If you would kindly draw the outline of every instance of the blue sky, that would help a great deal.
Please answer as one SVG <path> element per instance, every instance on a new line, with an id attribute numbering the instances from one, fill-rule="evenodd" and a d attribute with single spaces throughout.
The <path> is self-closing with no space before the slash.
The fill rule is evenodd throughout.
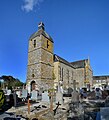
<path id="1" fill-rule="evenodd" d="M 37 31 L 37 26 L 40 21 L 44 21 L 46 32 L 51 35 L 54 41 L 54 52 L 60 56 L 71 62 L 74 61 L 83 59 L 90 58 L 90 63 L 92 67 L 94 75 L 109 75 L 109 37 L 109 0 L 0 0 L 0 76 L 5 75 L 11 75 L 19 79 L 24 82 L 26 81 L 27 66 L 28 50 L 28 40 L 30 36 L 33 32 Z"/>

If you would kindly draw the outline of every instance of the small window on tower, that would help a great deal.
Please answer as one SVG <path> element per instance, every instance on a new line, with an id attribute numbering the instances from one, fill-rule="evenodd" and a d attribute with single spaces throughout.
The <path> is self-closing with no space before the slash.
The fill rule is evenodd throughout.
<path id="1" fill-rule="evenodd" d="M 35 76 L 33 73 L 32 75 L 33 79 Z"/>
<path id="2" fill-rule="evenodd" d="M 34 45 L 33 43 L 35 49 L 36 45 L 36 40 L 34 40 Z"/>
<path id="3" fill-rule="evenodd" d="M 47 49 L 49 46 L 49 41 L 47 39 Z"/>

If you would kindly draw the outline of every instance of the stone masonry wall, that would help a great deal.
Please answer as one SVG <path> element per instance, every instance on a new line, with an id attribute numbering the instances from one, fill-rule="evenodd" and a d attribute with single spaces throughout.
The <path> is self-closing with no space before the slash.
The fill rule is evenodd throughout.
<path id="1" fill-rule="evenodd" d="M 76 70 L 76 78 L 74 79 L 76 79 L 78 83 L 78 87 L 83 87 L 84 85 L 84 76 L 85 72 L 84 74 L 84 68 L 79 68 L 77 69 Z"/>
<path id="2" fill-rule="evenodd" d="M 30 40 L 29 41 L 28 57 L 28 62 L 27 77 L 27 82 L 29 82 L 29 83 L 34 80 L 35 81 L 40 81 L 38 80 L 42 81 L 40 80 L 45 81 L 54 79 L 53 78 L 53 43 L 45 37 L 43 35 L 39 35 L 41 36 L 38 36 Z M 35 42 L 35 46 L 34 44 Z M 47 45 L 48 43 L 48 47 Z"/>
<path id="3" fill-rule="evenodd" d="M 64 90 L 65 89 L 69 87 L 73 87 L 73 83 L 72 85 L 73 81 L 74 79 L 75 81 L 75 72 L 74 68 L 70 67 L 71 66 L 66 65 L 63 63 L 58 62 L 54 62 L 54 73 L 56 78 L 55 79 L 55 87 L 57 83 L 58 86 L 58 81 L 62 81 L 63 85 Z M 63 70 L 63 74 L 62 72 Z"/>

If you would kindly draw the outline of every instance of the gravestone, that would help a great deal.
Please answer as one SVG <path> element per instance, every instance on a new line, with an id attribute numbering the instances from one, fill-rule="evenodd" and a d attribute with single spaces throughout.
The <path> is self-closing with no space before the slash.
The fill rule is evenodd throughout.
<path id="1" fill-rule="evenodd" d="M 11 89 L 7 90 L 7 95 L 10 95 L 11 94 L 11 90 L 9 90 Z"/>
<path id="2" fill-rule="evenodd" d="M 6 90 L 7 92 L 8 88 L 6 85 Z"/>
<path id="3" fill-rule="evenodd" d="M 59 83 L 58 88 L 58 92 L 56 94 L 56 103 L 63 104 L 63 90 L 62 85 L 61 87 Z"/>
<path id="4" fill-rule="evenodd" d="M 38 90 L 37 100 L 42 100 L 42 94 L 41 89 L 39 92 Z"/>
<path id="5" fill-rule="evenodd" d="M 42 92 L 42 101 L 47 102 L 49 102 L 49 98 L 48 93 L 46 90 L 43 94 Z"/>
<path id="6" fill-rule="evenodd" d="M 16 93 L 20 99 L 21 96 L 21 91 L 16 91 Z"/>
<path id="7" fill-rule="evenodd" d="M 63 94 L 62 93 L 58 91 L 56 94 L 56 103 L 64 104 L 63 103 Z"/>
<path id="8" fill-rule="evenodd" d="M 73 87 L 74 89 L 72 93 L 72 98 L 71 99 L 72 103 L 77 104 L 79 103 L 79 94 L 76 90 L 76 82 L 77 81 L 73 80 Z"/>
<path id="9" fill-rule="evenodd" d="M 17 95 L 15 90 L 13 94 L 14 102 L 14 107 L 16 107 L 17 103 Z"/>
<path id="10" fill-rule="evenodd" d="M 101 120 L 109 120 L 109 107 L 104 107 L 100 108 L 100 110 Z"/>
<path id="11" fill-rule="evenodd" d="M 63 95 L 64 91 L 63 93 L 63 88 L 64 87 L 60 86 L 60 91 Z"/>
<path id="12" fill-rule="evenodd" d="M 73 90 L 70 86 L 68 89 L 68 94 L 72 94 Z"/>
<path id="13" fill-rule="evenodd" d="M 24 98 L 27 98 L 27 90 L 26 89 L 22 89 L 22 96 L 20 97 Z"/>
<path id="14" fill-rule="evenodd" d="M 74 90 L 72 93 L 72 96 L 71 101 L 74 103 L 78 102 L 79 104 L 79 93 L 78 92 Z"/>
<path id="15" fill-rule="evenodd" d="M 34 89 L 31 93 L 31 100 L 37 100 L 37 91 L 35 90 Z"/>
<path id="16" fill-rule="evenodd" d="M 31 90 L 31 86 L 29 85 L 27 85 L 26 88 L 27 89 L 29 94 L 30 94 Z"/>

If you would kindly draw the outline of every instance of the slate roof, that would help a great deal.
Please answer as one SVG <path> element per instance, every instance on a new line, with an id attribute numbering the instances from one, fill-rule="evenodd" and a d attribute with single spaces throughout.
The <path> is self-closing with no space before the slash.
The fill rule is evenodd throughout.
<path id="1" fill-rule="evenodd" d="M 75 68 L 71 63 L 66 60 L 55 54 L 54 55 L 54 62 L 57 62 L 58 61 L 67 65 L 73 68 Z"/>
<path id="2" fill-rule="evenodd" d="M 76 68 L 84 68 L 85 66 L 85 61 L 88 61 L 88 59 L 83 59 L 85 60 L 74 61 L 76 62 L 71 62 L 72 65 Z"/>
<path id="3" fill-rule="evenodd" d="M 108 78 L 109 78 L 109 75 L 104 75 L 102 76 L 93 76 L 93 80 L 104 80 Z"/>
<path id="4" fill-rule="evenodd" d="M 41 24 L 44 25 L 43 26 L 41 26 L 39 27 L 38 25 L 38 31 L 32 34 L 29 39 L 31 40 L 32 39 L 38 36 L 42 35 L 48 39 L 52 42 L 53 42 L 53 40 L 50 35 L 47 34 L 44 28 L 44 26 L 45 25 L 42 23 L 38 23 Z"/>

